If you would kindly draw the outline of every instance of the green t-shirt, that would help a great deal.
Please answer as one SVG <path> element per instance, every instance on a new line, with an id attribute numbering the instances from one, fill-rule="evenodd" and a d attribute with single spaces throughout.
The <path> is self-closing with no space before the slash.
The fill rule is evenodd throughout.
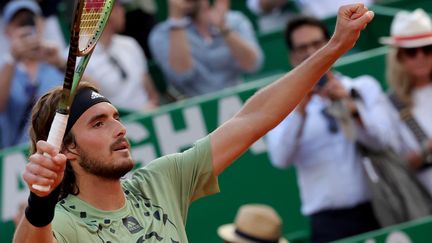
<path id="1" fill-rule="evenodd" d="M 211 149 L 209 136 L 198 141 L 192 148 L 184 152 L 170 155 L 157 159 L 146 166 L 137 170 L 131 179 L 122 182 L 127 201 L 124 207 L 115 211 L 102 211 L 95 208 L 75 196 L 70 195 L 56 205 L 55 217 L 52 224 L 55 237 L 60 242 L 79 243 L 106 242 L 121 242 L 125 243 L 146 242 L 188 242 L 185 230 L 186 219 L 190 203 L 198 198 L 215 193 L 219 191 L 217 180 L 213 173 Z"/>

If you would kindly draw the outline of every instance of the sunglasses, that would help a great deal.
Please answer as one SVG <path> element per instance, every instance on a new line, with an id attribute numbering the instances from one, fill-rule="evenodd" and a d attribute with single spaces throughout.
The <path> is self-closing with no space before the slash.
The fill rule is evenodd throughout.
<path id="1" fill-rule="evenodd" d="M 432 45 L 430 45 L 426 46 L 413 48 L 400 48 L 401 53 L 410 58 L 413 58 L 417 56 L 419 50 L 420 50 L 426 55 L 431 55 L 432 53 Z"/>
<path id="2" fill-rule="evenodd" d="M 305 53 L 309 48 L 313 48 L 316 50 L 320 49 L 323 46 L 327 43 L 327 40 L 323 39 L 317 39 L 319 40 L 315 40 L 309 43 L 302 44 L 297 46 L 293 46 L 292 50 L 299 53 Z"/>

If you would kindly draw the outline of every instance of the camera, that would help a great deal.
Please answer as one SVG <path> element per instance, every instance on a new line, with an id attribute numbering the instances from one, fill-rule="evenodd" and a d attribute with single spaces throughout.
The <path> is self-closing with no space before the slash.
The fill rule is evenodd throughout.
<path id="1" fill-rule="evenodd" d="M 26 27 L 31 29 L 31 30 L 28 35 L 36 35 L 36 17 L 33 13 L 29 12 L 25 11 L 27 12 L 22 12 L 21 15 L 18 16 L 18 26 L 22 27 Z"/>
<path id="2" fill-rule="evenodd" d="M 328 82 L 328 78 L 327 74 L 324 74 L 318 81 L 316 84 L 315 89 L 317 91 L 321 90 L 327 83 Z"/>

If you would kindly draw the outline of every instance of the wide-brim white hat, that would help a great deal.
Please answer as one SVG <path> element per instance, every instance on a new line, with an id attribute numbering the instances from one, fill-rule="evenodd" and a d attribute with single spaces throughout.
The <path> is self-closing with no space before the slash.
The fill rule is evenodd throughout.
<path id="1" fill-rule="evenodd" d="M 417 9 L 412 12 L 405 11 L 401 11 L 396 14 L 391 24 L 390 37 L 384 37 L 380 38 L 380 43 L 404 48 L 411 48 L 424 46 L 428 45 L 432 45 L 432 21 L 429 15 L 422 9 Z"/>
<path id="2" fill-rule="evenodd" d="M 247 243 L 266 242 L 289 243 L 282 235 L 282 222 L 279 216 L 274 209 L 266 205 L 258 204 L 248 204 L 240 207 L 235 219 L 235 223 L 227 224 L 220 226 L 217 231 L 219 236 L 226 241 L 236 243 Z"/>

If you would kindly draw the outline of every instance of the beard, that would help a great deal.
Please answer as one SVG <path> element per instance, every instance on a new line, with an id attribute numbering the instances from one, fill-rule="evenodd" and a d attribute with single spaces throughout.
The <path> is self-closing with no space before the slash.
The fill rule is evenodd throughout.
<path id="1" fill-rule="evenodd" d="M 124 161 L 102 161 L 96 158 L 94 158 L 88 153 L 82 149 L 77 145 L 77 150 L 80 155 L 79 165 L 87 172 L 96 176 L 101 177 L 107 179 L 117 180 L 123 177 L 127 173 L 133 169 L 135 163 L 130 159 L 124 159 Z"/>

